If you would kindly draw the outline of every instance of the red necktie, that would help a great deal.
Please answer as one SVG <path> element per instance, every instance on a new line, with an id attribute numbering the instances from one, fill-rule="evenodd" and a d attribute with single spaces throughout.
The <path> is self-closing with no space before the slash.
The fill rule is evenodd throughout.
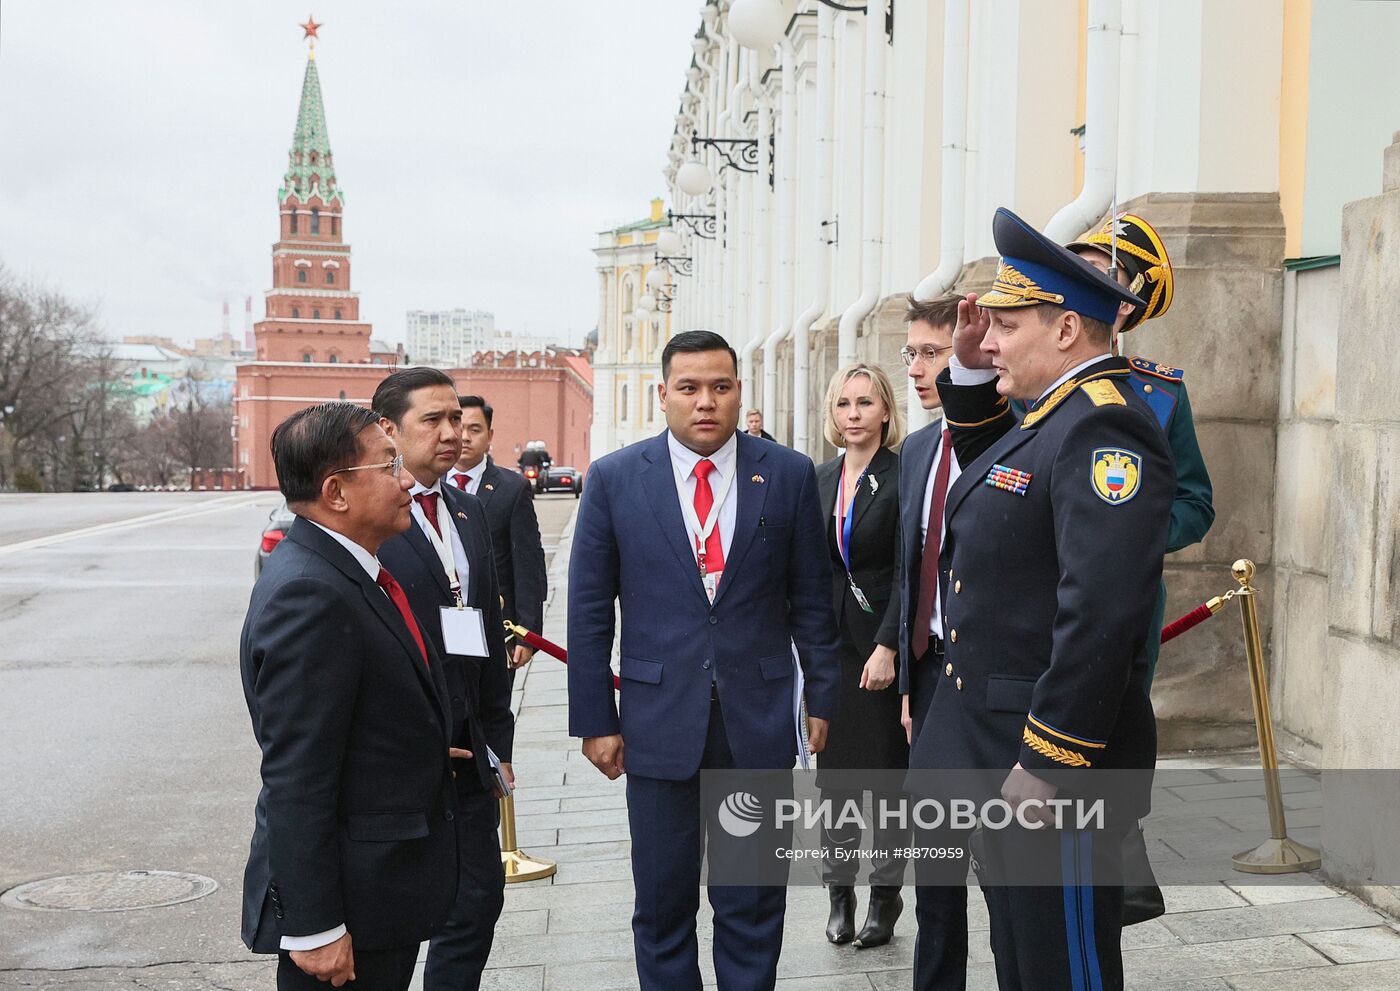
<path id="1" fill-rule="evenodd" d="M 425 644 L 419 627 L 402 588 L 387 569 L 381 567 L 376 582 L 387 594 L 400 613 L 420 651 L 426 664 L 430 666 Z"/>
<path id="2" fill-rule="evenodd" d="M 709 474 L 715 469 L 714 463 L 708 459 L 702 459 L 695 465 L 694 472 L 696 480 L 693 504 L 697 518 L 703 527 L 708 519 L 714 504 L 714 497 L 708 478 Z M 704 546 L 705 573 L 720 573 L 724 567 L 723 545 L 718 521 L 717 520 Z"/>
<path id="3" fill-rule="evenodd" d="M 465 491 L 471 478 L 463 472 L 453 476 L 453 481 L 459 489 Z"/>
<path id="4" fill-rule="evenodd" d="M 920 599 L 915 615 L 913 635 L 914 660 L 922 657 L 928 648 L 934 599 L 938 588 L 939 559 L 941 551 L 942 528 L 951 459 L 951 433 L 946 427 L 943 431 L 938 466 L 936 471 L 921 565 L 919 591 Z"/>
<path id="5" fill-rule="evenodd" d="M 442 535 L 437 516 L 437 505 L 438 493 L 426 491 L 413 496 L 414 500 L 417 501 L 425 516 L 440 539 Z"/>

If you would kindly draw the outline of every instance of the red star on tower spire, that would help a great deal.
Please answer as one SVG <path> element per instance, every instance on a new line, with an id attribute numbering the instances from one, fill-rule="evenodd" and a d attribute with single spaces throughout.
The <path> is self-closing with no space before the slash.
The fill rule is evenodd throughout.
<path id="1" fill-rule="evenodd" d="M 314 21 L 314 15 L 308 15 L 308 21 L 299 25 L 304 30 L 304 40 L 310 39 L 313 42 L 318 39 L 317 31 L 323 25 Z"/>

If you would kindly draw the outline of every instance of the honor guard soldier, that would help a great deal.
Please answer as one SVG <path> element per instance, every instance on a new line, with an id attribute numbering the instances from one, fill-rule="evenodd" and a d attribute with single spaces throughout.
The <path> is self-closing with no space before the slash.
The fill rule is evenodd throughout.
<path id="1" fill-rule="evenodd" d="M 1198 441 L 1183 371 L 1145 357 L 1130 356 L 1129 383 L 1152 410 L 1166 434 L 1177 471 L 1177 483 L 1166 544 L 1168 554 L 1202 541 L 1215 519 L 1211 482 Z M 1173 300 L 1174 278 L 1168 255 L 1157 231 L 1141 217 L 1125 213 L 1067 247 L 1102 271 L 1115 267 L 1118 281 L 1145 302 L 1141 307 L 1121 306 L 1114 330 L 1117 337 L 1164 313 Z M 1166 589 L 1162 583 L 1149 630 L 1147 687 L 1150 691 L 1160 648 L 1160 631 L 1165 617 Z"/>
<path id="2" fill-rule="evenodd" d="M 1054 824 L 1048 803 L 1070 774 L 1066 794 L 1092 794 L 1099 786 L 1092 769 L 1139 769 L 1143 772 L 1109 804 L 1105 830 L 1082 832 L 1073 820 L 1057 828 L 984 828 L 984 857 L 994 863 L 1030 859 L 1055 865 L 1057 885 L 984 885 L 1001 989 L 1122 988 L 1121 885 L 1093 883 L 1121 875 L 1121 837 L 1147 811 L 1156 752 L 1155 722 L 1145 686 L 1147 630 L 1157 595 L 1175 478 L 1170 452 L 1156 418 L 1129 382 L 1131 365 L 1109 349 L 1120 302 L 1142 307 L 1145 301 L 1003 208 L 994 219 L 994 239 L 1003 259 L 991 292 L 961 302 L 951 367 L 937 381 L 962 474 L 947 494 L 939 577 L 947 636 L 945 665 L 911 754 L 910 790 L 918 797 L 931 792 L 919 769 L 980 769 L 1000 783 L 1001 797 L 1025 820 Z M 1030 403 L 1019 423 L 1010 408 L 1011 397 Z"/>

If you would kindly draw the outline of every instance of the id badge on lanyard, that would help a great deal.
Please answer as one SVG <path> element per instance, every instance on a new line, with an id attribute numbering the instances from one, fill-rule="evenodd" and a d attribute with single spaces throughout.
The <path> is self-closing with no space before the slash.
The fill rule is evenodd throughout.
<path id="1" fill-rule="evenodd" d="M 860 608 L 867 613 L 873 613 L 874 610 L 863 591 L 855 582 L 850 569 L 850 550 L 854 513 L 854 494 L 848 506 L 845 499 L 844 469 L 840 481 L 840 490 L 836 509 L 838 514 L 842 514 L 839 523 L 838 531 L 840 552 L 845 565 L 848 584 Z M 867 476 L 863 471 L 855 486 L 855 494 L 859 494 L 861 481 Z"/>
<path id="2" fill-rule="evenodd" d="M 717 586 L 722 571 L 711 572 L 707 569 L 705 547 L 708 540 L 718 524 L 722 507 L 732 488 L 737 470 L 737 465 L 736 469 L 729 472 L 728 477 L 712 504 L 707 520 L 702 524 L 690 501 L 684 498 L 680 499 L 682 513 L 689 534 L 696 544 L 697 564 L 701 580 L 709 600 L 713 602 L 717 593 Z M 678 477 L 682 483 L 688 476 L 680 476 L 678 471 Z"/>

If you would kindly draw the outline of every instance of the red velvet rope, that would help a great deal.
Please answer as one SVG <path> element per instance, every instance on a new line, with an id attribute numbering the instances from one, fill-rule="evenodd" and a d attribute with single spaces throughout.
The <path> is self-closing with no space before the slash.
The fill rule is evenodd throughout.
<path id="1" fill-rule="evenodd" d="M 1214 614 L 1208 604 L 1203 603 L 1162 629 L 1160 642 L 1164 644 L 1196 626 Z"/>
<path id="2" fill-rule="evenodd" d="M 568 661 L 566 649 L 554 643 L 531 631 L 524 631 L 523 639 L 526 644 L 534 649 L 542 651 L 554 657 L 567 665 Z M 620 690 L 620 678 L 614 674 L 613 679 L 613 686 L 615 690 Z"/>

